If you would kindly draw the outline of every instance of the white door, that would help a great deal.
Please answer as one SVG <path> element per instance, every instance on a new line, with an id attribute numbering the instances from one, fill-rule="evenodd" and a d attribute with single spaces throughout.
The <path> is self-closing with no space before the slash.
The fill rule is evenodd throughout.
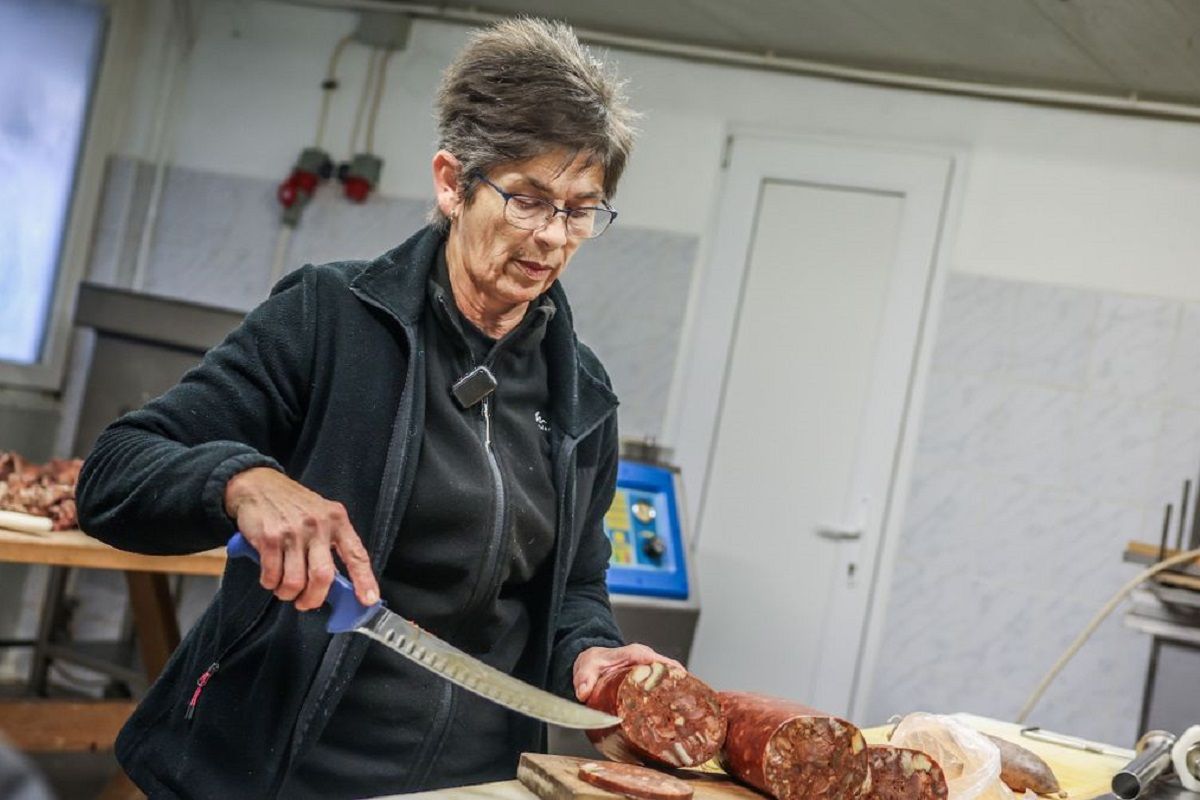
<path id="1" fill-rule="evenodd" d="M 950 158 L 786 140 L 742 137 L 735 140 L 705 283 L 700 296 L 680 424 L 678 453 L 698 514 L 696 559 L 702 608 L 690 667 L 713 685 L 792 697 L 834 713 L 850 714 L 880 547 L 885 531 L 951 166 Z"/>

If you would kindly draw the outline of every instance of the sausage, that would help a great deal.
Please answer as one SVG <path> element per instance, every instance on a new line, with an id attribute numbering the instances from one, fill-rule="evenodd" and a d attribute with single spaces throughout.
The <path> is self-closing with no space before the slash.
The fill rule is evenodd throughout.
<path id="1" fill-rule="evenodd" d="M 948 796 L 948 787 L 943 771 L 936 761 L 923 751 L 886 745 L 870 745 L 867 749 L 871 775 L 871 789 L 867 796 L 868 800 L 945 800 Z"/>
<path id="2" fill-rule="evenodd" d="M 1022 792 L 1028 789 L 1038 794 L 1056 794 L 1061 792 L 1061 788 L 1054 773 L 1047 763 L 1034 753 L 1016 744 L 994 736 L 983 734 L 999 748 L 1001 760 L 1001 781 L 1014 791 Z"/>
<path id="3" fill-rule="evenodd" d="M 790 701 L 749 693 L 723 692 L 718 695 L 728 722 L 728 730 L 720 758 L 726 771 L 781 800 L 798 800 L 802 798 L 819 798 L 825 800 L 854 800 L 867 797 L 871 784 L 866 743 L 859 729 L 849 722 Z"/>
<path id="4" fill-rule="evenodd" d="M 601 676 L 587 701 L 589 706 L 623 718 L 619 725 L 598 731 L 588 731 L 588 737 L 602 754 L 614 760 L 630 763 L 659 763 L 677 767 L 699 766 L 716 755 L 725 736 L 726 724 L 715 691 L 681 668 L 658 662 L 615 669 Z"/>
<path id="5" fill-rule="evenodd" d="M 607 790 L 646 800 L 689 800 L 693 795 L 693 789 L 684 781 L 643 766 L 611 762 L 597 762 L 593 761 L 581 764 L 578 771 L 578 777 L 585 782 Z"/>

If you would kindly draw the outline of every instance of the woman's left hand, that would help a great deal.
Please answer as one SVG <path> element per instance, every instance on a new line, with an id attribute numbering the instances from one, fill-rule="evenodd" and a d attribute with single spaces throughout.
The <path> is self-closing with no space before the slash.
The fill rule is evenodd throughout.
<path id="1" fill-rule="evenodd" d="M 631 665 L 658 662 L 662 662 L 684 669 L 683 665 L 673 659 L 659 654 L 645 644 L 631 644 L 616 648 L 596 647 L 589 648 L 580 653 L 575 662 L 573 669 L 573 682 L 577 697 L 582 702 L 586 702 L 601 675 L 611 670 Z"/>

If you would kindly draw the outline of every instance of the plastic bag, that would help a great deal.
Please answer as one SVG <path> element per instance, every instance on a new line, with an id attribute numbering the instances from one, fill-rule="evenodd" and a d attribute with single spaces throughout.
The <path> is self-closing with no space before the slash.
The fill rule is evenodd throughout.
<path id="1" fill-rule="evenodd" d="M 949 800 L 1012 800 L 1014 793 L 1000 781 L 1001 762 L 998 748 L 983 735 L 949 716 L 917 712 L 905 716 L 893 732 L 889 743 L 895 746 L 911 748 L 923 751 L 933 758 L 941 767 L 948 784 Z"/>

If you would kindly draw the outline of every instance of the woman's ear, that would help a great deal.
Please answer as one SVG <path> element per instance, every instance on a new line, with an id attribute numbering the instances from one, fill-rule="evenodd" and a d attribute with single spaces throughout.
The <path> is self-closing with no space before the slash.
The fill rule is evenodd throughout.
<path id="1" fill-rule="evenodd" d="M 439 150 L 434 156 L 432 162 L 432 169 L 436 200 L 439 210 L 448 218 L 453 219 L 457 217 L 462 201 L 459 190 L 459 185 L 461 166 L 459 160 L 447 150 Z"/>

